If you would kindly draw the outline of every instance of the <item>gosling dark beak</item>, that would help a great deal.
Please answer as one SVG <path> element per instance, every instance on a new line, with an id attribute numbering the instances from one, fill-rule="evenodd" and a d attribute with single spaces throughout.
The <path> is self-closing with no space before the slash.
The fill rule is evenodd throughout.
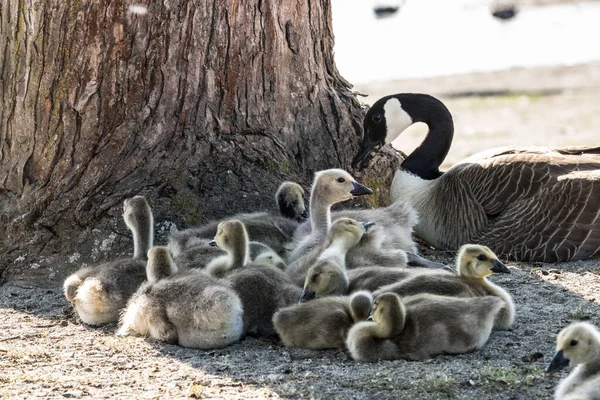
<path id="1" fill-rule="evenodd" d="M 360 222 L 363 227 L 364 227 L 365 231 L 368 231 L 370 227 L 374 226 L 376 224 L 373 222 Z"/>
<path id="2" fill-rule="evenodd" d="M 367 318 L 366 320 L 369 321 L 374 321 L 373 317 L 373 313 L 371 312 Z"/>
<path id="3" fill-rule="evenodd" d="M 212 239 L 214 240 L 211 240 L 208 244 L 213 247 L 216 247 L 217 245 L 217 244 L 216 240 Z"/>
<path id="4" fill-rule="evenodd" d="M 546 372 L 550 372 L 559 369 L 568 365 L 570 361 L 570 360 L 566 359 L 564 356 L 563 350 L 559 350 L 561 351 L 556 352 L 551 362 L 546 369 Z"/>
<path id="5" fill-rule="evenodd" d="M 491 269 L 492 272 L 497 273 L 505 273 L 509 274 L 511 273 L 509 269 L 500 261 L 496 259 L 497 260 L 493 260 L 493 266 Z"/>
<path id="6" fill-rule="evenodd" d="M 308 213 L 308 209 L 305 209 L 300 215 L 298 219 L 300 223 L 301 222 L 305 220 L 308 219 L 309 215 Z"/>
<path id="7" fill-rule="evenodd" d="M 373 190 L 369 188 L 354 181 L 353 184 L 353 189 L 349 192 L 354 196 L 358 196 L 362 195 L 373 194 Z"/>
<path id="8" fill-rule="evenodd" d="M 361 148 L 358 153 L 353 160 L 351 165 L 353 169 L 361 170 L 368 166 L 369 161 L 372 159 L 374 154 L 382 147 L 383 143 L 371 141 L 366 133 L 361 144 Z"/>
<path id="9" fill-rule="evenodd" d="M 306 286 L 303 291 L 299 299 L 298 305 L 306 301 L 308 301 L 313 299 L 316 297 L 316 293 L 315 292 L 311 292 Z"/>

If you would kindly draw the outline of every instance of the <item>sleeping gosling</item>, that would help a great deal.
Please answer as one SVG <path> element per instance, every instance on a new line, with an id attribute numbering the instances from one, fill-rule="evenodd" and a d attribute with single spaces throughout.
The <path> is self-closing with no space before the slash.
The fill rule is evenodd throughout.
<path id="1" fill-rule="evenodd" d="M 478 298 L 457 298 L 424 294 L 408 297 L 401 300 L 395 293 L 387 292 L 376 297 L 372 309 L 372 321 L 361 322 L 353 326 L 349 331 L 346 343 L 353 360 L 372 362 L 380 360 L 405 359 L 412 360 L 424 360 L 440 354 L 457 354 L 470 352 L 482 347 L 489 338 L 495 316 L 503 306 L 502 300 L 494 296 L 486 296 Z"/>
<path id="2" fill-rule="evenodd" d="M 300 222 L 303 222 L 308 216 L 304 201 L 305 190 L 300 185 L 294 182 L 286 181 L 280 185 L 276 193 L 275 197 L 281 216 Z"/>
<path id="3" fill-rule="evenodd" d="M 295 347 L 311 349 L 344 348 L 346 336 L 349 330 L 356 322 L 366 320 L 370 312 L 372 297 L 369 292 L 358 292 L 350 296 L 334 296 L 317 299 L 308 302 L 287 307 L 280 310 L 273 316 L 273 322 L 277 333 L 286 347 Z"/>

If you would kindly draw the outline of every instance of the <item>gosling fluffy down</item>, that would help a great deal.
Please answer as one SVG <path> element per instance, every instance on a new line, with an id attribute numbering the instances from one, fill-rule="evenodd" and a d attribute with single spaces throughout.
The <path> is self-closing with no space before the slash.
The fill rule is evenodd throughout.
<path id="1" fill-rule="evenodd" d="M 578 322 L 570 325 L 560 331 L 557 337 L 556 353 L 547 369 L 548 372 L 570 365 L 575 367 L 571 374 L 560 382 L 555 391 L 555 400 L 576 400 L 587 399 L 596 400 L 600 399 L 600 332 L 597 327 L 586 322 Z"/>
<path id="2" fill-rule="evenodd" d="M 239 213 L 229 218 L 242 221 L 253 240 L 263 243 L 275 251 L 280 257 L 284 257 L 286 250 L 284 246 L 291 240 L 299 224 L 298 218 L 292 219 L 269 212 Z M 211 240 L 216 234 L 219 221 L 212 221 L 202 226 L 173 233 L 169 238 L 169 247 L 176 261 L 179 262 L 179 257 L 187 250 L 199 245 L 204 245 L 206 239 Z M 303 190 L 299 185 L 284 181 L 277 192 L 276 199 L 279 208 L 283 204 L 292 206 L 296 213 L 304 208 Z"/>
<path id="3" fill-rule="evenodd" d="M 168 249 L 164 247 L 149 252 L 148 270 L 150 275 L 158 278 L 143 284 L 132 297 L 122 317 L 118 335 L 126 336 L 134 334 L 148 336 L 154 339 L 185 347 L 207 349 L 222 347 L 240 340 L 243 332 L 243 310 L 241 301 L 235 292 L 224 282 L 200 272 L 175 273 Z M 173 275 L 165 276 L 168 272 Z"/>
<path id="4" fill-rule="evenodd" d="M 273 314 L 280 308 L 296 303 L 301 293 L 301 289 L 291 283 L 287 275 L 281 270 L 269 264 L 249 263 L 248 250 L 249 239 L 244 224 L 238 220 L 229 220 L 219 223 L 214 243 L 227 252 L 227 258 L 217 264 L 208 266 L 206 270 L 225 278 L 241 299 L 244 310 L 244 333 L 251 333 L 261 336 L 270 336 L 276 334 L 272 322 Z M 277 257 L 276 253 L 271 255 Z"/>
<path id="5" fill-rule="evenodd" d="M 506 304 L 498 315 L 494 327 L 498 329 L 507 329 L 511 327 L 515 318 L 515 307 L 512 298 L 508 292 L 489 281 L 487 277 L 496 273 L 510 273 L 510 271 L 487 246 L 468 244 L 461 247 L 456 261 L 458 273 L 452 273 L 442 270 L 422 270 L 416 274 L 410 274 L 405 278 L 393 284 L 382 287 L 375 291 L 374 296 L 387 292 L 393 292 L 403 297 L 423 293 L 427 293 L 446 296 L 469 297 L 474 297 L 490 295 L 500 297 Z"/>
<path id="6" fill-rule="evenodd" d="M 311 349 L 344 348 L 346 336 L 352 325 L 357 322 L 366 320 L 370 312 L 372 297 L 369 292 L 358 292 L 350 296 L 334 296 L 317 299 L 304 303 L 284 308 L 278 311 L 273 317 L 273 322 L 277 333 L 286 347 L 297 347 Z"/>
<path id="7" fill-rule="evenodd" d="M 63 285 L 65 296 L 72 304 L 80 319 L 86 324 L 96 326 L 118 321 L 120 312 L 126 305 L 128 300 L 146 278 L 145 270 L 146 264 L 143 260 L 153 241 L 153 218 L 151 209 L 143 195 L 124 200 L 123 207 L 123 219 L 133 235 L 134 247 L 134 258 L 124 258 L 103 263 L 95 266 L 82 268 L 67 278 Z"/>
<path id="8" fill-rule="evenodd" d="M 358 323 L 350 329 L 346 343 L 352 357 L 355 361 L 372 361 L 397 359 L 422 360 L 441 354 L 459 354 L 473 351 L 482 347 L 489 338 L 495 317 L 504 304 L 502 300 L 494 296 L 486 296 L 478 298 L 457 298 L 424 294 L 401 299 L 397 294 L 387 292 L 375 298 L 372 309 L 373 322 L 367 321 Z"/>

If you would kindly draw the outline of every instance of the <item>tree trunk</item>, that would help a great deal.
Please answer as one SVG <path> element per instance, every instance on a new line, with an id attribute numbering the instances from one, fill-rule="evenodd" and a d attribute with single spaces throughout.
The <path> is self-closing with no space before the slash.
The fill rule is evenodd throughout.
<path id="1" fill-rule="evenodd" d="M 0 93 L 0 179 L 1 249 L 0 272 L 10 265 L 29 265 L 25 253 L 56 264 L 58 255 L 81 254 L 83 259 L 103 257 L 96 247 L 108 231 L 127 232 L 119 217 L 123 199 L 140 193 L 146 196 L 153 208 L 156 221 L 172 221 L 180 228 L 241 211 L 271 208 L 276 187 L 283 180 L 296 180 L 308 186 L 315 170 L 335 167 L 348 168 L 358 145 L 363 109 L 334 65 L 330 1 L 326 0 L 285 1 L 265 0 L 148 1 L 145 9 L 123 0 L 68 1 L 62 0 L 5 0 L 0 6 Z"/>

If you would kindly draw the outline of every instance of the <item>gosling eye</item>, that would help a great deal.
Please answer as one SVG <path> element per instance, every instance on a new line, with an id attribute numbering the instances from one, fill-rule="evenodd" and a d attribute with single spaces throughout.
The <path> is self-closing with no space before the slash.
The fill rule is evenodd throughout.
<path id="1" fill-rule="evenodd" d="M 382 121 L 382 117 L 383 118 L 381 113 L 375 113 L 372 117 L 372 121 L 376 123 L 380 123 Z"/>
<path id="2" fill-rule="evenodd" d="M 487 259 L 487 257 L 485 255 L 481 254 L 477 256 L 477 259 L 480 261 L 486 261 Z"/>
<path id="3" fill-rule="evenodd" d="M 346 182 L 344 181 L 346 180 L 342 177 L 338 177 L 340 178 L 337 178 L 337 182 L 342 183 Z"/>
<path id="4" fill-rule="evenodd" d="M 572 341 L 571 339 L 570 346 L 576 346 L 578 344 L 578 340 L 573 339 Z"/>
<path id="5" fill-rule="evenodd" d="M 315 275 L 313 275 L 311 279 L 312 282 L 317 282 L 319 278 L 319 275 L 317 274 Z"/>

